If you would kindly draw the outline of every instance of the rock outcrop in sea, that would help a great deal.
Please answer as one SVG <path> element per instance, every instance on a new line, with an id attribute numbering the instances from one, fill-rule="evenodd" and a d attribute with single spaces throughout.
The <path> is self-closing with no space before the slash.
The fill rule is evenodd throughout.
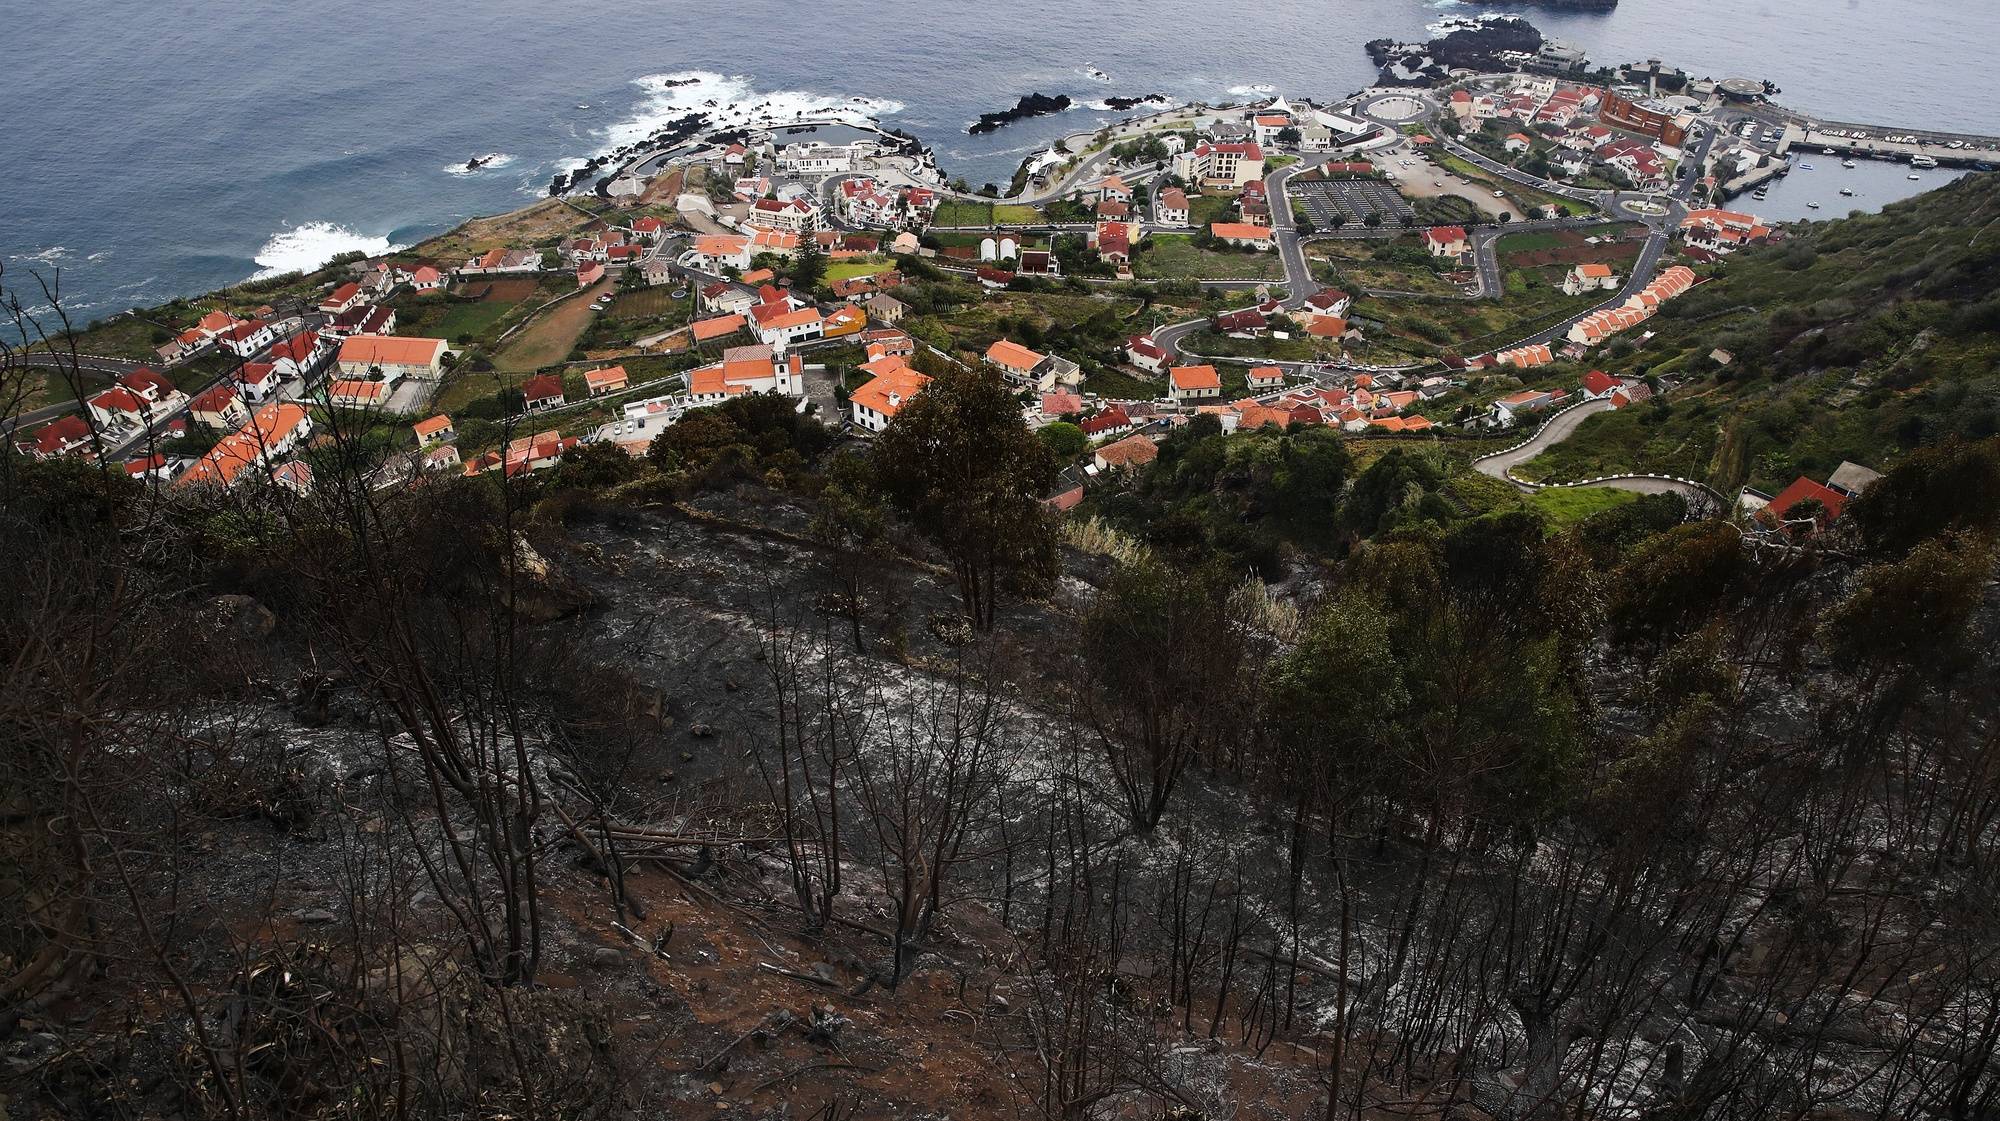
<path id="1" fill-rule="evenodd" d="M 989 133 L 1017 120 L 1062 112 L 1071 108 L 1073 101 L 1066 95 L 1049 96 L 1036 92 L 1022 97 L 1012 109 L 982 114 L 976 122 L 967 128 L 968 134 L 977 135 Z"/>
<path id="2" fill-rule="evenodd" d="M 1522 57 L 1540 49 L 1545 39 L 1533 24 L 1518 17 L 1487 14 L 1474 18 L 1446 20 L 1432 26 L 1432 31 L 1441 33 L 1424 43 L 1403 43 L 1388 39 L 1373 40 L 1364 46 L 1373 61 L 1382 69 L 1379 81 L 1385 85 L 1429 85 L 1449 80 L 1450 69 L 1493 70 L 1510 68 Z"/>

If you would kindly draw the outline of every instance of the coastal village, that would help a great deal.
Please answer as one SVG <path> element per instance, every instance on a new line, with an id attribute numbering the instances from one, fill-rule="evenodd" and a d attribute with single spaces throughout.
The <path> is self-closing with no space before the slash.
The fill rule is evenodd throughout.
<path id="1" fill-rule="evenodd" d="M 893 5 L 814 25 L 806 48 L 738 13 L 642 11 L 643 43 L 601 12 L 559 11 L 586 66 L 501 63 L 519 19 L 473 21 L 456 59 L 553 106 L 584 158 L 478 127 L 465 101 L 490 86 L 441 86 L 439 117 L 353 137 L 339 184 L 417 144 L 407 126 L 456 130 L 365 219 L 314 202 L 291 158 L 260 158 L 221 206 L 287 186 L 306 222 L 244 282 L 82 323 L 83 312 L 197 284 L 62 289 L 63 276 L 151 272 L 153 224 L 218 225 L 163 181 L 134 187 L 155 223 L 59 200 L 75 248 L 22 269 L 1 253 L 1 460 L 13 556 L 9 872 L 0 1116 L 372 1121 L 430 1118 L 1167 1121 L 1849 1121 L 2000 1114 L 2000 175 L 2000 139 L 1813 118 L 1758 78 L 1703 78 L 1650 58 L 1606 66 L 1513 15 L 1436 16 L 1426 43 L 1370 42 L 1371 86 L 1341 95 L 1318 34 L 1201 63 L 1197 27 L 1132 28 L 1086 55 L 929 40 Z M 282 91 L 332 123 L 372 120 L 375 69 L 436 66 L 435 40 L 399 25 L 339 103 L 321 82 Z M 632 72 L 612 47 L 670 57 L 693 43 L 757 76 Z M 443 228 L 397 200 L 436 187 L 518 207 Z M 1276 6 L 1258 35 L 1341 22 L 1338 9 Z M 249 273 L 223 229 L 190 229 L 210 268 Z M 948 65 L 965 86 L 904 117 L 901 100 Z M 1610 0 L 1541 0 L 1607 36 Z M 95 226 L 134 225 L 90 274 Z M 1248 40 L 1243 11 L 1194 13 Z"/>
<path id="2" fill-rule="evenodd" d="M 1322 425 L 1358 440 L 1529 439 L 1560 440 L 1551 416 L 1638 406 L 1674 392 L 1674 376 L 1621 371 L 1617 360 L 1660 314 L 1746 247 L 1783 241 L 1785 229 L 1757 217 L 1752 196 L 1802 148 L 1935 163 L 1917 137 L 1828 129 L 1775 109 L 1751 82 L 1665 80 L 1659 63 L 1589 72 L 1580 52 L 1556 43 L 1505 73 L 1458 73 L 1436 88 L 1381 87 L 1326 105 L 1276 96 L 1247 104 L 1175 106 L 1067 137 L 1023 166 L 1006 190 L 948 181 L 905 140 L 849 127 L 740 130 L 639 157 L 585 194 L 557 197 L 384 257 L 352 260 L 119 319 L 82 339 L 102 386 L 33 412 L 12 438 L 26 455 L 104 458 L 163 486 L 312 488 L 312 451 L 345 431 L 393 448 L 377 475 L 386 487 L 440 472 L 517 475 L 551 469 L 579 447 L 608 444 L 637 457 L 691 412 L 755 393 L 777 395 L 857 441 L 880 434 L 942 369 L 989 369 L 1015 391 L 1024 417 L 1071 460 L 1051 504 L 1066 509 L 1146 464 L 1164 434 L 1208 416 L 1226 432 Z M 1652 479 L 1633 489 L 1668 488 L 1784 523 L 1795 491 L 1716 496 L 1691 479 Z M 1475 464 L 1528 490 L 1519 447 Z M 1811 491 L 1817 517 L 1835 516 L 1853 478 Z"/>

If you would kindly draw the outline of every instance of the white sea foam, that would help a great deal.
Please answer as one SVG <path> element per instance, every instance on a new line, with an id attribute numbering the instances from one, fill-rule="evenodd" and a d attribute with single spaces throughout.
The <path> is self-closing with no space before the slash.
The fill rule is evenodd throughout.
<path id="1" fill-rule="evenodd" d="M 1080 73 L 1096 81 L 1107 83 L 1112 81 L 1111 77 L 1106 73 L 1093 65 L 1086 65 L 1080 69 Z"/>
<path id="2" fill-rule="evenodd" d="M 1480 30 L 1492 22 L 1508 18 L 1505 14 L 1491 11 L 1484 11 L 1476 14 L 1466 15 L 1451 15 L 1429 23 L 1426 28 L 1428 34 L 1433 38 L 1441 38 L 1460 30 Z M 1450 7 L 1463 7 L 1459 3 Z"/>
<path id="3" fill-rule="evenodd" d="M 254 256 L 255 262 L 262 267 L 251 279 L 263 279 L 291 272 L 313 270 L 337 255 L 358 251 L 372 256 L 400 249 L 386 237 L 365 235 L 333 223 L 316 221 L 302 224 L 273 235 Z"/>
<path id="4" fill-rule="evenodd" d="M 71 253 L 66 247 L 59 245 L 44 248 L 36 252 L 20 255 L 20 260 L 46 265 L 53 265 L 58 264 Z"/>
<path id="5" fill-rule="evenodd" d="M 759 92 L 750 78 L 703 71 L 683 71 L 639 77 L 633 83 L 645 91 L 645 99 L 633 115 L 597 133 L 604 143 L 599 155 L 645 139 L 673 121 L 694 112 L 706 115 L 712 128 L 781 128 L 804 121 L 830 121 L 848 124 L 877 124 L 880 117 L 903 111 L 903 104 L 890 99 L 834 96 L 802 91 Z"/>
<path id="6" fill-rule="evenodd" d="M 1243 97 L 1264 94 L 1271 94 L 1276 92 L 1276 87 L 1268 84 L 1247 84 L 1229 87 L 1226 91 L 1230 96 Z"/>
<path id="7" fill-rule="evenodd" d="M 480 166 L 475 168 L 465 163 L 450 165 L 443 169 L 447 174 L 460 175 L 468 175 L 490 170 L 504 168 L 514 163 L 516 159 L 515 155 L 504 153 L 489 153 L 475 157 Z"/>

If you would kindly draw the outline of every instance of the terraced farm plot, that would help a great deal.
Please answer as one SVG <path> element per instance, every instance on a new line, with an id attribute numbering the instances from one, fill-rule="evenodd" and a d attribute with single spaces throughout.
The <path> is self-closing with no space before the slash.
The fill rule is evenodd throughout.
<path id="1" fill-rule="evenodd" d="M 669 314 L 684 303 L 673 299 L 671 287 L 659 286 L 621 292 L 608 311 L 608 316 L 613 319 L 627 320 L 634 319 L 646 319 Z"/>
<path id="2" fill-rule="evenodd" d="M 588 292 L 582 293 L 546 311 L 516 335 L 495 357 L 495 365 L 500 371 L 515 373 L 532 371 L 566 358 L 597 314 L 591 309 L 591 302 L 612 289 L 613 283 L 607 280 Z"/>

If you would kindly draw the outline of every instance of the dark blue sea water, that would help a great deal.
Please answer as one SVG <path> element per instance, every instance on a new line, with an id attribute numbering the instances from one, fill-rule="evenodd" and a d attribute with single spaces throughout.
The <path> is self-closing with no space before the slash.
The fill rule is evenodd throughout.
<path id="1" fill-rule="evenodd" d="M 552 172 L 647 131 L 693 89 L 718 100 L 843 103 L 857 96 L 936 147 L 942 166 L 975 182 L 1005 181 L 1021 158 L 1105 115 L 1084 107 L 973 139 L 963 133 L 970 120 L 1035 89 L 1088 101 L 1149 93 L 1220 102 L 1268 87 L 1295 96 L 1339 97 L 1374 77 L 1360 44 L 1378 36 L 1418 38 L 1431 20 L 1485 9 L 1451 0 L 1291 0 L 1226 4 L 1205 0 L 1118 2 L 941 0 L 832 5 L 774 2 L 467 0 L 446 4 L 287 0 L 0 0 L 0 257 L 9 273 L 61 265 L 67 304 L 86 318 L 238 281 L 262 271 L 311 266 L 334 252 L 411 243 L 469 216 L 511 209 L 542 193 Z M 1625 0 L 1612 14 L 1584 15 L 1521 9 L 1548 34 L 1579 41 L 1602 63 L 1658 57 L 1698 73 L 1763 77 L 1782 85 L 1786 103 L 1853 120 L 2000 132 L 2000 75 L 1985 57 L 2000 28 L 1995 0 Z M 479 173 L 454 173 L 471 155 L 507 156 Z M 665 75 L 699 76 L 699 87 L 663 89 Z"/>

